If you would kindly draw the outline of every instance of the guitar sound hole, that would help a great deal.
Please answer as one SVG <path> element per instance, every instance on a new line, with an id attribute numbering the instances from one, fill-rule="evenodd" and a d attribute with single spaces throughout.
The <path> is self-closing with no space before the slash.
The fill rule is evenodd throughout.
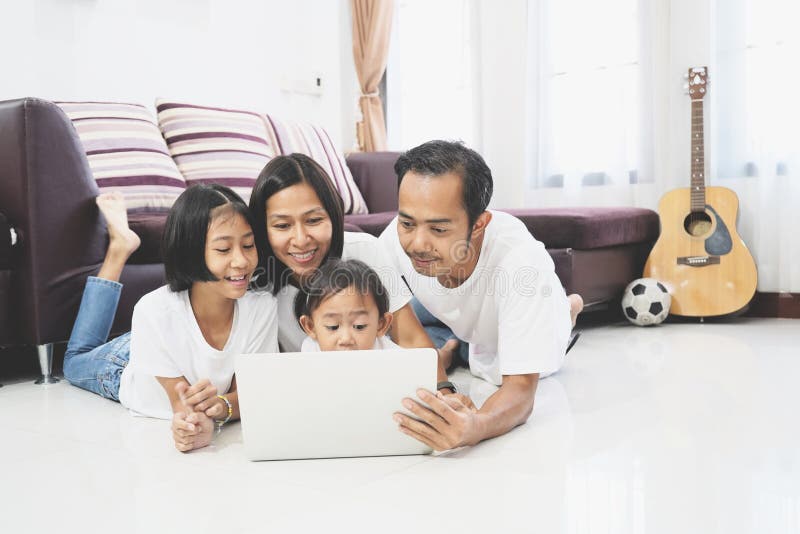
<path id="1" fill-rule="evenodd" d="M 712 223 L 710 216 L 704 212 L 692 212 L 687 215 L 684 221 L 684 227 L 687 233 L 695 237 L 699 237 L 707 234 L 711 231 Z"/>

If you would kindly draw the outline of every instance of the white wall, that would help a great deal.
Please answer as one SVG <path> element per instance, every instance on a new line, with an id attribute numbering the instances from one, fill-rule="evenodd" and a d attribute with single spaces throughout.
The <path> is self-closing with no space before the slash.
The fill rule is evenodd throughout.
<path id="1" fill-rule="evenodd" d="M 0 80 L 0 99 L 35 96 L 51 99 L 120 100 L 152 105 L 156 96 L 189 100 L 202 104 L 243 107 L 297 119 L 312 120 L 326 127 L 336 143 L 344 149 L 352 146 L 352 116 L 343 114 L 344 90 L 354 82 L 343 79 L 343 72 L 354 78 L 350 48 L 348 1 L 344 0 L 0 0 L 2 76 Z M 311 95 L 286 89 L 310 89 L 316 76 L 322 77 L 322 93 Z"/>

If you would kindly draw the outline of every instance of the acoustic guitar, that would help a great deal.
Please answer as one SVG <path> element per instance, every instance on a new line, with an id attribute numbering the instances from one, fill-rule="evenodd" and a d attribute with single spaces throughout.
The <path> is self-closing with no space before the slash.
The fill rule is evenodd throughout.
<path id="1" fill-rule="evenodd" d="M 703 99 L 707 93 L 707 67 L 689 68 L 689 95 L 691 99 L 691 187 L 672 190 L 663 196 L 659 204 L 661 233 L 645 264 L 644 276 L 659 280 L 667 287 L 672 299 L 670 313 L 678 316 L 705 317 L 731 314 L 744 308 L 754 295 L 757 283 L 756 265 L 749 251 L 737 232 L 738 198 L 732 190 L 722 187 L 705 187 Z"/>

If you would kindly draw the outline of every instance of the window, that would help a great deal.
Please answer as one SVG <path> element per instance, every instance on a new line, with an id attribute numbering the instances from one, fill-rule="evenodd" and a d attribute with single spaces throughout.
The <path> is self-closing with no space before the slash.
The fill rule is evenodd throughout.
<path id="1" fill-rule="evenodd" d="M 728 0 L 717 2 L 717 37 L 716 72 L 709 72 L 714 88 L 711 94 L 717 106 L 714 111 L 716 147 L 714 152 L 717 174 L 720 178 L 786 176 L 790 171 L 796 174 L 800 147 L 800 98 L 800 69 L 796 66 L 800 51 L 800 40 L 795 24 L 800 16 L 800 2 L 785 0 Z"/>
<path id="2" fill-rule="evenodd" d="M 387 123 L 388 143 L 390 150 L 404 150 L 432 139 L 462 140 L 472 147 L 476 147 L 476 127 L 479 107 L 474 89 L 476 72 L 473 64 L 476 51 L 473 27 L 473 2 L 466 0 L 439 0 L 432 2 L 421 0 L 400 0 L 396 6 L 387 70 Z"/>
<path id="3" fill-rule="evenodd" d="M 652 125 L 645 99 L 647 83 L 642 63 L 649 42 L 643 38 L 643 14 L 639 0 L 611 0 L 604 2 L 585 0 L 530 0 L 529 5 L 529 33 L 531 41 L 529 58 L 532 99 L 529 164 L 530 187 L 576 188 L 584 186 L 619 185 L 653 180 L 649 139 Z"/>
<path id="4" fill-rule="evenodd" d="M 715 50 L 709 74 L 712 109 L 712 175 L 737 192 L 739 199 L 739 233 L 753 253 L 758 265 L 758 290 L 768 292 L 797 292 L 800 288 L 800 243 L 796 235 L 800 220 L 800 179 L 800 98 L 800 69 L 796 66 L 800 53 L 800 37 L 795 27 L 800 13 L 800 4 L 795 0 L 715 0 Z"/>

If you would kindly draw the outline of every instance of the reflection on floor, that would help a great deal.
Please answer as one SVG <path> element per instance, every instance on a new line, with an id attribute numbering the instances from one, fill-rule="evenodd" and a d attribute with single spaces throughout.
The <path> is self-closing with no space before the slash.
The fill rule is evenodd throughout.
<path id="1" fill-rule="evenodd" d="M 239 424 L 226 428 L 212 447 L 185 456 L 172 449 L 167 422 L 130 417 L 120 406 L 65 384 L 40 387 L 27 380 L 0 387 L 3 427 L 0 440 L 2 524 L 3 532 L 202 532 L 408 532 L 674 533 L 800 532 L 800 394 L 799 321 L 740 319 L 728 324 L 669 324 L 647 329 L 624 325 L 587 328 L 559 374 L 541 381 L 532 420 L 507 435 L 470 448 L 432 456 L 293 461 L 250 463 L 243 457 Z M 453 380 L 480 402 L 493 392 L 493 388 L 459 369 Z"/>

